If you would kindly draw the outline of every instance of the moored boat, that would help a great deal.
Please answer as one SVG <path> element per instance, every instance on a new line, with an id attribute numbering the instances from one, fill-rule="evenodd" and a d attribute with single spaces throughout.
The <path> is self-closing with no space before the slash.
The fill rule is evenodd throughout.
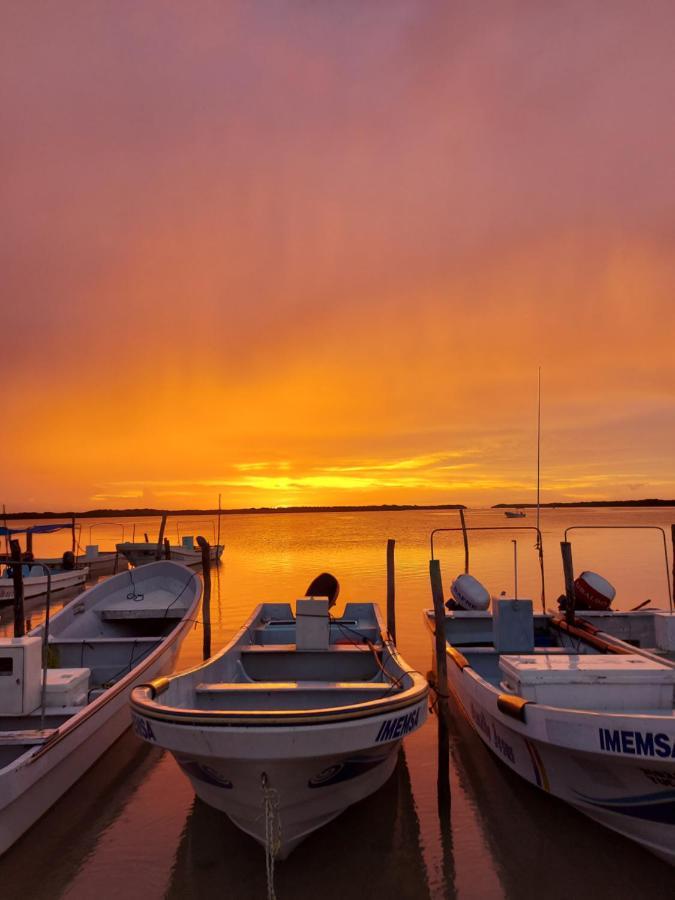
<path id="1" fill-rule="evenodd" d="M 171 672 L 181 642 L 193 621 L 202 591 L 199 577 L 177 562 L 163 561 L 137 571 L 122 572 L 82 593 L 49 621 L 47 640 L 43 625 L 25 636 L 0 639 L 0 675 L 18 675 L 0 679 L 0 853 L 7 850 L 94 762 L 131 723 L 128 702 L 130 688 L 140 682 Z"/>
<path id="2" fill-rule="evenodd" d="M 422 726 L 427 714 L 427 680 L 408 668 L 387 636 L 375 603 L 347 603 L 342 617 L 330 617 L 328 600 L 311 596 L 297 601 L 295 615 L 289 603 L 264 603 L 257 606 L 243 627 L 217 656 L 193 670 L 135 688 L 131 701 L 136 731 L 149 743 L 170 750 L 201 800 L 225 812 L 236 825 L 259 841 L 273 857 L 284 859 L 303 838 L 340 814 L 348 806 L 375 792 L 392 775 L 402 737 Z"/>
<path id="3" fill-rule="evenodd" d="M 675 617 L 671 611 L 643 610 L 630 612 L 588 611 L 579 619 L 571 609 L 564 615 L 534 614 L 532 600 L 492 599 L 492 611 L 456 608 L 464 593 L 453 589 L 453 607 L 442 621 L 448 661 L 448 689 L 478 736 L 500 760 L 532 784 L 564 800 L 589 817 L 635 841 L 675 866 L 675 715 L 673 704 L 675 685 Z M 426 610 L 425 619 L 434 639 L 437 626 L 433 610 Z"/>
<path id="4" fill-rule="evenodd" d="M 121 554 L 134 566 L 141 566 L 157 559 L 157 542 L 121 542 L 116 545 L 117 552 Z M 192 536 L 184 536 L 180 545 L 169 545 L 168 558 L 189 566 L 202 565 L 202 551 L 194 546 L 194 540 Z M 211 562 L 219 562 L 223 552 L 223 545 L 214 545 L 209 548 L 209 557 Z M 160 557 L 165 558 L 167 554 L 166 548 L 162 548 Z"/>
<path id="5" fill-rule="evenodd" d="M 21 563 L 23 576 L 24 600 L 36 600 L 46 596 L 48 592 L 52 595 L 61 591 L 73 589 L 84 585 L 88 575 L 88 568 L 84 566 L 69 568 L 63 568 L 49 567 L 50 572 L 48 577 L 43 563 Z M 0 607 L 12 604 L 14 600 L 14 588 L 12 570 L 12 564 L 6 564 L 1 567 L 0 574 Z"/>

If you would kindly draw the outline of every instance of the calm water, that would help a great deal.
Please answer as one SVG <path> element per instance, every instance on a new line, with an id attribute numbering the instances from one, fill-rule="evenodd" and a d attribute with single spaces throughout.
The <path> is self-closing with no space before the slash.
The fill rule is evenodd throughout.
<path id="1" fill-rule="evenodd" d="M 455 897 L 467 898 L 672 897 L 675 893 L 674 872 L 637 846 L 605 830 L 522 781 L 494 759 L 456 713 L 452 733 L 452 807 L 449 822 L 440 823 L 436 802 L 436 718 L 406 740 L 396 776 L 378 793 L 306 840 L 276 872 L 278 898 Z M 141 744 L 128 732 L 78 784 L 0 861 L 1 898 L 144 898 L 265 897 L 266 885 L 263 850 L 229 823 L 226 817 L 197 801 L 171 758 Z M 213 573 L 213 650 L 225 643 L 258 601 L 295 601 L 319 571 L 332 571 L 342 583 L 338 606 L 349 600 L 385 602 L 385 541 L 396 538 L 397 642 L 408 663 L 425 673 L 431 662 L 430 644 L 420 611 L 431 604 L 428 577 L 430 530 L 460 525 L 455 511 L 228 516 L 222 518 L 223 564 Z M 572 532 L 575 569 L 593 568 L 617 586 L 616 608 L 628 609 L 648 598 L 666 607 L 668 594 L 662 538 L 653 531 L 583 530 Z M 532 530 L 471 534 L 471 571 L 494 593 L 514 591 L 513 538 L 517 539 L 519 595 L 539 600 L 541 592 Z M 547 606 L 553 607 L 562 587 L 559 543 L 568 525 L 662 525 L 669 536 L 675 510 L 543 510 Z M 435 546 L 442 563 L 446 594 L 452 577 L 463 570 L 463 550 L 459 534 L 439 534 Z M 534 514 L 508 522 L 500 511 L 468 511 L 468 526 L 533 526 Z M 168 537 L 191 533 L 215 538 L 211 520 L 169 522 Z M 107 550 L 122 536 L 121 528 L 105 520 L 91 531 L 91 540 Z M 181 667 L 201 660 L 202 629 L 197 625 L 182 646 Z M 62 552 L 70 539 L 65 534 L 36 537 L 35 555 Z M 156 536 L 159 522 L 146 520 L 135 531 Z M 90 540 L 88 520 L 79 535 L 82 546 Z M 127 540 L 132 536 L 130 520 L 122 520 Z"/>

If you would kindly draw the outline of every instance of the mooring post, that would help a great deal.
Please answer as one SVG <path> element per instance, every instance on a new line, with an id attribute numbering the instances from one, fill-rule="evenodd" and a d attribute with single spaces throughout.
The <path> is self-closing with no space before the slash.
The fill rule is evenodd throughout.
<path id="1" fill-rule="evenodd" d="M 28 529 L 26 532 L 26 552 L 28 560 L 33 558 L 33 533 Z"/>
<path id="2" fill-rule="evenodd" d="M 469 574 L 469 545 L 464 513 L 464 509 L 460 508 L 459 511 L 463 538 L 465 557 L 465 573 Z"/>
<path id="3" fill-rule="evenodd" d="M 671 524 L 672 560 L 672 573 L 670 597 L 670 612 L 673 613 L 673 598 L 675 594 L 675 524 Z"/>
<path id="4" fill-rule="evenodd" d="M 566 601 L 567 599 L 565 617 L 568 624 L 574 624 L 575 593 L 571 542 L 563 541 L 560 543 L 562 556 Z"/>
<path id="5" fill-rule="evenodd" d="M 445 611 L 441 572 L 439 559 L 430 560 L 430 574 L 434 611 L 435 651 L 436 661 L 436 703 L 438 722 L 438 775 L 437 786 L 439 811 L 446 809 L 450 804 L 449 750 L 449 739 L 447 695 L 448 691 L 445 622 Z"/>
<path id="6" fill-rule="evenodd" d="M 210 612 L 211 586 L 210 555 L 210 545 L 203 536 L 197 536 L 197 543 L 201 550 L 204 588 L 202 608 L 203 630 L 203 660 L 209 659 L 211 655 L 211 617 Z"/>
<path id="7" fill-rule="evenodd" d="M 71 526 L 72 538 L 71 545 L 72 543 L 71 549 L 73 554 L 76 555 L 76 519 L 74 515 L 71 519 Z"/>
<path id="8" fill-rule="evenodd" d="M 164 559 L 171 559 L 171 554 L 170 541 L 168 538 L 164 538 Z"/>
<path id="9" fill-rule="evenodd" d="M 387 629 L 390 637 L 394 644 L 396 644 L 396 626 L 395 603 L 395 560 L 394 556 L 395 546 L 395 539 L 388 539 L 387 544 L 386 562 L 387 566 Z"/>
<path id="10" fill-rule="evenodd" d="M 10 549 L 12 564 L 12 572 L 14 596 L 14 637 L 19 638 L 25 636 L 24 603 L 24 598 L 23 575 L 20 544 L 18 540 L 10 540 Z"/>
<path id="11" fill-rule="evenodd" d="M 164 543 L 164 534 L 166 525 L 167 517 L 167 512 L 162 513 L 155 559 L 160 561 L 162 554 Z"/>

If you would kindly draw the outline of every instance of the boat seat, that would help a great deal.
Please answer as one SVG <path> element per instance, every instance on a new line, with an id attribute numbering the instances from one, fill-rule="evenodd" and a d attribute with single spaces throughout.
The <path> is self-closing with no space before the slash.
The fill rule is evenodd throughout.
<path id="1" fill-rule="evenodd" d="M 123 637 L 103 636 L 98 637 L 64 638 L 56 637 L 49 640 L 49 646 L 88 644 L 127 644 L 131 643 L 142 644 L 156 644 L 166 639 L 162 637 L 141 637 L 127 636 Z"/>
<path id="2" fill-rule="evenodd" d="M 200 683 L 194 688 L 197 693 L 223 694 L 236 693 L 250 693 L 269 692 L 304 691 L 319 692 L 345 690 L 379 694 L 385 691 L 400 689 L 398 685 L 383 681 L 376 682 L 366 681 L 334 682 L 326 681 L 293 681 L 283 682 L 274 681 L 270 682 L 234 682 Z"/>
<path id="3" fill-rule="evenodd" d="M 124 621 L 132 619 L 182 619 L 185 614 L 185 607 L 165 608 L 150 608 L 137 605 L 134 607 L 103 609 L 99 614 L 102 621 Z"/>
<path id="4" fill-rule="evenodd" d="M 289 644 L 253 644 L 242 647 L 241 654 L 261 654 L 272 655 L 276 653 L 296 653 L 296 644 L 291 643 Z M 368 653 L 369 647 L 365 644 L 350 643 L 348 644 L 332 644 L 324 650 L 310 651 L 316 653 Z M 382 649 L 382 644 L 373 643 L 376 649 Z"/>

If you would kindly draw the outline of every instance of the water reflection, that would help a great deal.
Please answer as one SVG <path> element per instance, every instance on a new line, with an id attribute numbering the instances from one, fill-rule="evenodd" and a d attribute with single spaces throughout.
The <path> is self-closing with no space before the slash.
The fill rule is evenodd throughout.
<path id="1" fill-rule="evenodd" d="M 349 808 L 337 819 L 308 837 L 289 858 L 275 867 L 275 888 L 279 899 L 313 897 L 359 900 L 376 896 L 388 896 L 413 899 L 428 896 L 424 863 L 420 845 L 420 832 L 405 755 L 400 754 L 394 775 L 382 788 L 366 800 Z M 172 899 L 222 897 L 225 884 L 228 896 L 235 898 L 264 897 L 267 889 L 263 848 L 233 825 L 224 814 L 195 799 L 182 835 L 167 896 Z"/>
<path id="2" fill-rule="evenodd" d="M 451 809 L 439 819 L 436 790 L 437 766 L 436 719 L 432 716 L 426 726 L 406 739 L 396 776 L 378 793 L 309 838 L 277 870 L 278 897 L 369 897 L 528 898 L 672 896 L 672 870 L 637 846 L 604 829 L 519 779 L 495 759 L 459 716 L 451 719 Z M 264 851 L 217 812 L 195 801 L 190 785 L 170 758 L 149 749 L 128 732 L 0 862 L 0 894 L 3 898 L 143 898 L 208 896 L 265 897 Z M 428 574 L 430 528 L 458 523 L 454 511 L 223 517 L 224 562 L 212 572 L 212 646 L 215 652 L 231 637 L 259 601 L 293 602 L 320 571 L 333 571 L 341 582 L 340 601 L 376 601 L 385 609 L 387 538 L 396 538 L 397 627 L 400 650 L 409 664 L 425 674 L 431 665 L 430 639 L 422 621 L 422 609 L 430 605 Z M 644 536 L 601 532 L 574 537 L 575 566 L 597 570 L 617 584 L 617 608 L 627 608 L 648 597 L 666 603 L 662 548 Z M 558 544 L 565 527 L 576 522 L 628 522 L 669 525 L 670 510 L 547 510 L 542 513 L 548 597 L 556 597 L 562 586 Z M 511 534 L 485 532 L 472 545 L 472 570 L 495 592 L 513 585 Z M 538 596 L 537 556 L 523 545 L 519 552 L 521 593 Z M 438 548 L 446 581 L 463 568 L 462 539 Z M 202 661 L 202 629 L 196 624 L 181 648 L 179 668 Z M 467 524 L 501 524 L 501 512 L 469 511 Z M 119 535 L 103 521 L 95 536 L 102 548 L 111 546 Z M 45 554 L 56 555 L 60 545 L 49 546 L 45 535 Z M 11 609 L 3 612 L 0 629 L 13 618 Z M 32 612 L 33 626 L 41 621 L 44 610 Z M 143 526 L 152 537 L 160 520 Z"/>

